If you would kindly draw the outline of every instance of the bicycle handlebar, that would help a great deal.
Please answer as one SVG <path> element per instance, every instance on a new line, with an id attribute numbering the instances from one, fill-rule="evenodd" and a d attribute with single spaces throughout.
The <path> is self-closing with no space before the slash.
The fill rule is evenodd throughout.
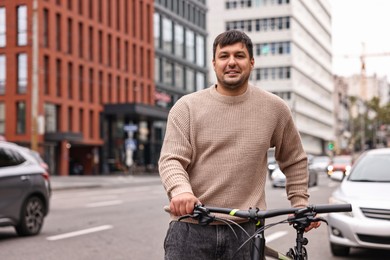
<path id="1" fill-rule="evenodd" d="M 202 216 L 210 216 L 210 213 L 220 213 L 247 219 L 256 220 L 269 218 L 283 215 L 294 214 L 295 218 L 308 214 L 312 215 L 324 213 L 339 212 L 349 212 L 353 210 L 351 204 L 336 204 L 334 205 L 310 205 L 306 207 L 300 208 L 292 208 L 276 209 L 266 210 L 262 211 L 257 208 L 255 209 L 243 210 L 227 208 L 211 207 L 206 207 L 202 205 L 196 205 L 194 209 L 193 215 L 182 216 L 182 218 L 189 217 L 196 218 Z"/>

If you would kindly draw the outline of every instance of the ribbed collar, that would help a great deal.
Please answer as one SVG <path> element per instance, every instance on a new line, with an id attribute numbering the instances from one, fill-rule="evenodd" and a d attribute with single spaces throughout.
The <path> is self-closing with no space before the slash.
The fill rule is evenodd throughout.
<path id="1" fill-rule="evenodd" d="M 216 89 L 216 83 L 209 88 L 211 96 L 221 102 L 225 103 L 230 104 L 240 103 L 246 101 L 250 97 L 252 90 L 252 86 L 249 84 L 247 89 L 246 92 L 240 95 L 236 96 L 228 96 L 220 94 Z"/>

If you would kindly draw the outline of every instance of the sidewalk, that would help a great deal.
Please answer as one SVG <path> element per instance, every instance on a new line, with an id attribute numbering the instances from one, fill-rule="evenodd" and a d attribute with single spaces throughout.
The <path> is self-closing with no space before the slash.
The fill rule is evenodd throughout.
<path id="1" fill-rule="evenodd" d="M 161 181 L 159 175 L 146 173 L 147 174 L 133 175 L 104 175 L 82 176 L 50 176 L 52 190 L 67 190 L 71 189 L 94 188 L 99 188 L 131 186 L 137 186 L 155 184 L 161 184 Z"/>

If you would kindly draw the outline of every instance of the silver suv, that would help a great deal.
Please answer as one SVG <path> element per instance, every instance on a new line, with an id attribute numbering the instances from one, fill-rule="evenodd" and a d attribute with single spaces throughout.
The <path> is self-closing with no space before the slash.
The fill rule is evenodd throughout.
<path id="1" fill-rule="evenodd" d="M 51 194 L 50 179 L 49 171 L 47 166 L 37 152 L 10 142 L 0 141 L 0 227 L 9 226 L 14 226 L 18 235 L 23 236 L 35 235 L 40 232 L 45 218 L 49 211 L 49 203 Z"/>

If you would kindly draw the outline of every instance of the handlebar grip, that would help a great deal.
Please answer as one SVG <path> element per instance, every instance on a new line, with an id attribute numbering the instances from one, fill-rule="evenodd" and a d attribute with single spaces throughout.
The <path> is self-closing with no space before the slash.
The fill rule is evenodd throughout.
<path id="1" fill-rule="evenodd" d="M 314 206 L 314 211 L 318 213 L 323 213 L 340 212 L 350 212 L 352 211 L 352 207 L 351 204 L 335 204 L 333 205 L 318 205 Z"/>

